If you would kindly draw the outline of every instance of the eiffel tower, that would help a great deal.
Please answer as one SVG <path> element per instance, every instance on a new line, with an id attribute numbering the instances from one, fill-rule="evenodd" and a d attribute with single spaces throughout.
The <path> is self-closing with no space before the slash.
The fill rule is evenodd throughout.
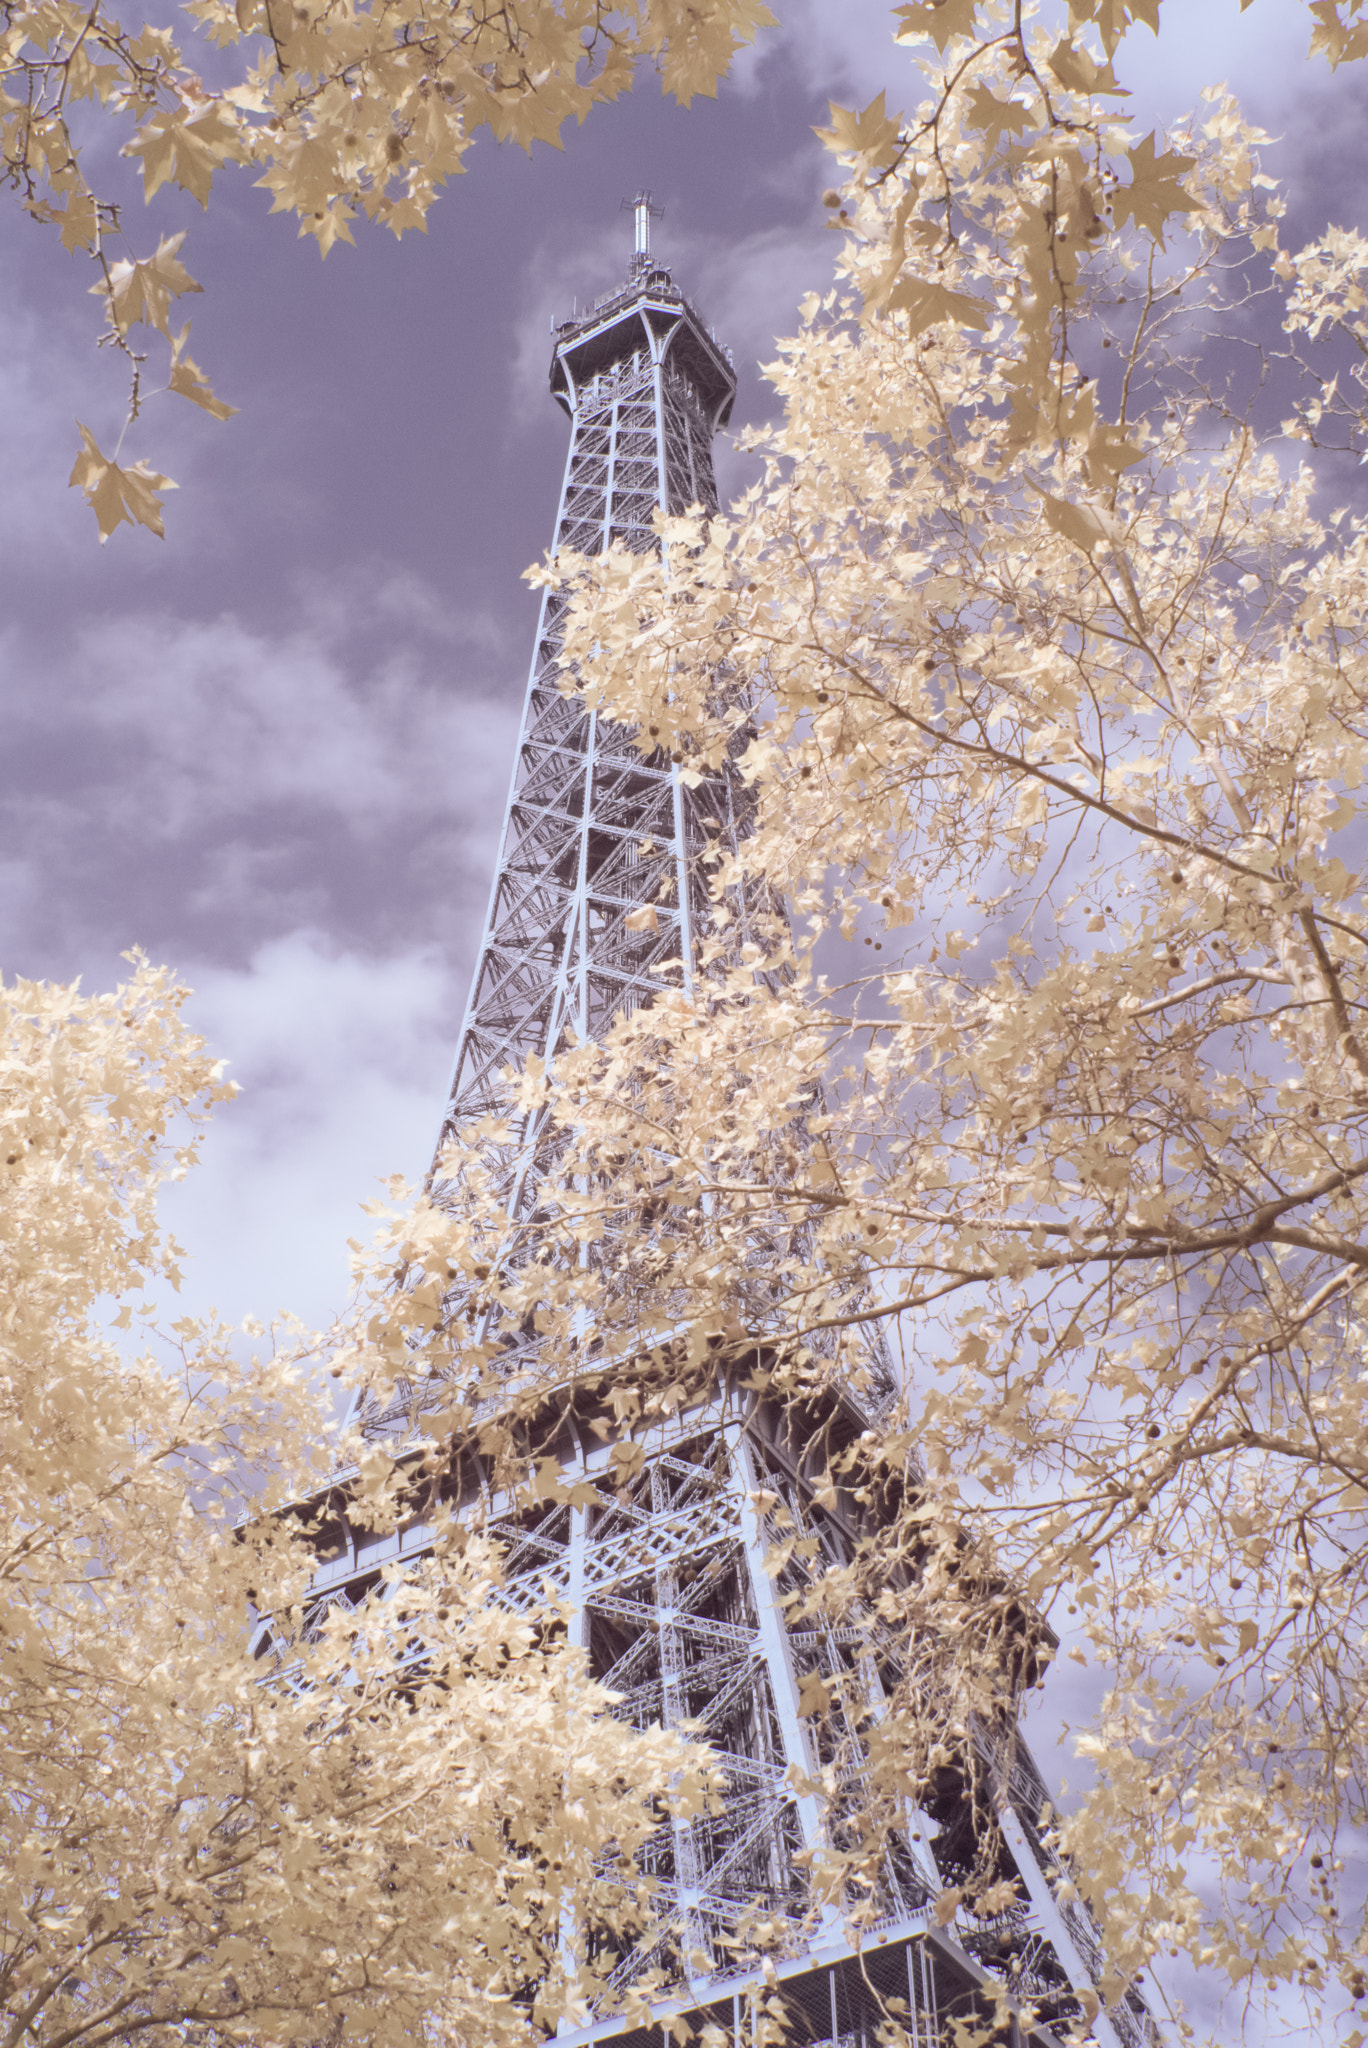
<path id="1" fill-rule="evenodd" d="M 660 1901 L 651 1929 L 610 1970 L 614 1991 L 648 1990 L 654 2024 L 628 2026 L 611 2012 L 559 2037 L 558 2048 L 664 2048 L 672 2022 L 743 2047 L 771 2039 L 864 2048 L 892 2018 L 918 2048 L 950 2043 L 955 2021 L 989 2022 L 1004 1990 L 1017 2014 L 999 2038 L 1048 2044 L 1089 2014 L 1098 2048 L 1144 2048 L 1154 2030 L 1137 1998 L 1098 2014 L 1096 1986 L 1105 1968 L 1095 1930 L 1047 1841 L 1047 1793 L 1023 1743 L 980 1741 L 977 1771 L 947 1766 L 896 1834 L 856 1938 L 838 1912 L 812 1910 L 807 1870 L 836 1822 L 811 1788 L 833 1752 L 807 1704 L 815 1681 L 859 1682 L 876 1719 L 882 1683 L 867 1628 L 786 1620 L 794 1595 L 854 1554 L 860 1531 L 844 1508 L 819 1502 L 819 1466 L 866 1430 L 894 1388 L 876 1349 L 860 1391 L 838 1385 L 821 1417 L 821 1456 L 749 1374 L 720 1372 L 711 1399 L 652 1429 L 626 1485 L 608 1477 L 613 1444 L 569 1415 L 554 1438 L 563 1473 L 602 1487 L 599 1506 L 514 1509 L 507 1500 L 468 1498 L 505 1546 L 505 1597 L 533 1613 L 551 1590 L 567 1603 L 592 1672 L 620 1700 L 616 1712 L 638 1725 L 688 1723 L 711 1744 L 729 1783 L 723 1812 L 662 1827 L 643 1863 Z M 595 1038 L 621 1013 L 689 980 L 708 905 L 708 857 L 745 833 L 745 799 L 739 777 L 694 784 L 562 687 L 559 593 L 543 599 L 502 841 L 431 1184 L 439 1200 L 461 1198 L 441 1177 L 441 1149 L 452 1132 L 506 1112 L 500 1074 L 534 1056 L 550 1066 L 568 1036 Z M 625 283 L 555 330 L 550 389 L 572 424 L 553 549 L 656 548 L 654 514 L 717 509 L 711 440 L 728 419 L 737 387 L 729 358 L 650 250 L 652 207 L 645 193 L 634 202 L 635 246 Z M 312 1581 L 314 1609 L 366 1600 L 386 1563 L 425 1555 L 433 1533 L 421 1518 L 395 1534 L 346 1525 Z M 1017 1880 L 1018 1902 L 989 1920 L 936 1908 L 981 1850 L 984 1783 L 992 1794 L 999 1874 Z M 510 1215 L 534 1227 L 547 1138 L 531 1115 L 499 1142 L 495 1178 Z M 386 1405 L 361 1406 L 359 1424 L 402 1460 L 441 1394 L 417 1379 Z M 535 1334 L 504 1331 L 510 1371 Z M 777 1577 L 765 1561 L 799 1532 Z"/>

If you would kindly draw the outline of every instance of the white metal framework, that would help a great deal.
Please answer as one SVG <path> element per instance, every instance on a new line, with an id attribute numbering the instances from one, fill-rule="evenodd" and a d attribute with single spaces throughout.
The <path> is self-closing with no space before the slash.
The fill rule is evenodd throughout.
<path id="1" fill-rule="evenodd" d="M 946 1767 L 889 1855 L 857 1946 L 837 1916 L 810 1911 L 806 1858 L 841 1829 L 841 1785 L 856 1791 L 861 1753 L 856 1732 L 810 1713 L 815 1680 L 846 1688 L 874 1711 L 896 1677 L 871 1625 L 787 1624 L 785 1597 L 851 1555 L 860 1534 L 852 1510 L 818 1493 L 818 1472 L 869 1423 L 870 1397 L 844 1391 L 805 1424 L 822 1440 L 794 1440 L 795 1420 L 756 1390 L 751 1353 L 710 1398 L 644 1439 L 634 1478 L 604 1485 L 601 1506 L 515 1513 L 483 1490 L 476 1459 L 453 1468 L 448 1497 L 482 1506 L 507 1546 L 507 1598 L 532 1609 L 552 1591 L 568 1602 L 592 1668 L 634 1723 L 700 1726 L 722 1761 L 730 1789 L 721 1815 L 664 1825 L 644 1859 L 663 1901 L 658 1929 L 615 1963 L 613 1984 L 653 1987 L 660 2009 L 754 2040 L 758 1997 L 780 2002 L 791 2040 L 856 2048 L 893 2014 L 925 2048 L 951 2040 L 950 2020 L 990 2014 L 999 1988 L 1036 2010 L 1038 2038 L 1090 2008 L 1102 1963 L 1091 1921 L 1056 1894 L 1064 1872 L 1042 1838 L 1043 1785 L 1023 1746 L 1000 1729 L 975 1736 L 975 1768 Z M 498 1075 L 535 1054 L 550 1063 L 567 1034 L 600 1034 L 618 1013 L 689 973 L 708 849 L 745 830 L 740 785 L 724 776 L 690 790 L 668 757 L 643 758 L 628 736 L 562 689 L 559 596 L 544 598 L 497 869 L 442 1134 L 502 1108 Z M 729 414 L 736 386 L 728 358 L 649 252 L 649 198 L 635 203 L 636 247 L 627 284 L 557 331 L 550 386 L 572 422 L 554 546 L 594 553 L 619 538 L 640 551 L 654 546 L 653 511 L 716 506 L 710 441 Z M 433 1537 L 424 1520 L 382 1537 L 350 1524 L 342 1485 L 313 1591 L 315 1608 L 369 1597 L 385 1563 L 423 1556 Z M 933 1902 L 968 1872 L 982 1843 L 986 1799 L 998 1809 L 1001 1874 L 1020 1876 L 1021 1902 L 995 1918 L 938 1922 Z M 548 1440 L 569 1479 L 605 1480 L 615 1432 L 570 1405 L 550 1419 Z M 535 1216 L 539 1133 L 523 1128 L 503 1149 L 504 1194 L 519 1217 Z M 1101 2048 L 1139 2048 L 1151 2025 L 1136 2002 L 1094 2022 Z M 665 2034 L 604 2018 L 567 2040 L 662 2048 Z M 411 1397 L 364 1418 L 371 1434 L 403 1440 L 424 1403 Z M 823 1808 L 802 1784 L 835 1763 L 839 1795 Z M 653 930 L 631 916 L 648 903 L 658 912 Z M 775 1547 L 794 1536 L 781 1571 L 772 1571 Z"/>

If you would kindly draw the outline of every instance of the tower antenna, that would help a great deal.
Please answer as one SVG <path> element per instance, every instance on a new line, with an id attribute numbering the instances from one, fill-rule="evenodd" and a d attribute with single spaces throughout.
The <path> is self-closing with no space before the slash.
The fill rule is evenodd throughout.
<path id="1" fill-rule="evenodd" d="M 634 247 L 630 273 L 636 277 L 651 264 L 650 232 L 650 220 L 663 217 L 663 208 L 654 204 L 649 190 L 642 189 L 633 199 L 622 200 L 620 211 L 632 211 L 634 218 Z"/>

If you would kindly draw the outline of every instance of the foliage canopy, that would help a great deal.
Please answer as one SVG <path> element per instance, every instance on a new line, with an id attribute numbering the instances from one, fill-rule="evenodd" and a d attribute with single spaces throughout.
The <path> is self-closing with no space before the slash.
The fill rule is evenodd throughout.
<path id="1" fill-rule="evenodd" d="M 396 1216 L 384 1258 L 464 1274 L 473 1296 L 542 1335 L 552 1372 L 574 1372 L 578 1329 L 592 1327 L 606 1357 L 653 1356 L 628 1399 L 644 1421 L 706 1379 L 730 1340 L 770 1343 L 774 1389 L 800 1402 L 831 1371 L 862 1371 L 858 1331 L 875 1322 L 897 1330 L 907 1395 L 896 1419 L 830 1475 L 833 1486 L 907 1486 L 856 1570 L 831 1574 L 821 1597 L 833 1613 L 880 1596 L 887 1627 L 941 1643 L 933 1682 L 908 1683 L 875 1737 L 868 1836 L 832 1859 L 832 1886 L 868 1882 L 886 1818 L 1014 1689 L 998 1645 L 1004 1581 L 1065 1618 L 1106 1692 L 1077 1735 L 1094 1783 L 1060 1829 L 1106 1930 L 1117 1993 L 1166 1952 L 1183 1953 L 1241 1999 L 1330 2017 L 1364 1999 L 1368 1936 L 1349 1859 L 1364 1827 L 1367 1362 L 1364 1341 L 1368 942 L 1361 793 L 1368 768 L 1368 535 L 1342 460 L 1365 449 L 1368 243 L 1346 228 L 1292 251 L 1256 134 L 1221 89 L 1166 135 L 1135 133 L 1121 103 L 1125 33 L 1155 10 L 1073 5 L 1067 34 L 992 0 L 898 9 L 922 95 L 909 112 L 833 109 L 826 140 L 845 166 L 839 275 L 772 366 L 785 417 L 753 440 L 764 475 L 724 517 L 665 521 L 662 560 L 618 550 L 539 571 L 572 594 L 565 679 L 703 788 L 738 758 L 756 804 L 751 836 L 715 868 L 713 924 L 695 980 L 511 1086 L 510 1109 L 547 1106 L 558 1132 L 534 1230 L 501 1211 L 481 1129 L 447 1163 L 461 1203 Z M 451 1422 L 496 1363 L 424 1288 L 389 1298 L 387 1350 L 427 1325 L 452 1378 Z M 1364 54 L 1368 28 L 1352 9 L 1315 8 L 1317 44 L 1336 62 Z M 794 921 L 753 912 L 782 898 Z"/>
<path id="2" fill-rule="evenodd" d="M 221 420 L 233 414 L 187 351 L 189 323 L 172 332 L 173 302 L 202 290 L 180 259 L 181 233 L 140 252 L 107 176 L 87 174 L 108 123 L 127 133 L 121 153 L 139 162 L 147 201 L 165 187 L 181 188 L 207 207 L 215 178 L 228 167 L 245 167 L 325 254 L 362 219 L 401 234 L 424 226 L 428 209 L 482 132 L 530 150 L 535 140 L 559 146 L 562 127 L 630 89 L 637 66 L 648 62 L 678 102 L 713 94 L 734 53 L 774 19 L 760 0 L 511 0 L 496 8 L 461 0 L 187 0 L 188 28 L 213 46 L 195 57 L 175 19 L 128 27 L 109 9 L 72 0 L 6 0 L 0 11 L 0 179 L 33 218 L 57 230 L 65 250 L 91 254 L 108 327 L 102 339 L 123 356 L 130 374 L 130 404 L 119 446 L 106 456 L 87 427 L 71 477 L 95 510 L 102 541 L 125 522 L 163 534 L 162 492 L 175 486 L 142 459 L 120 462 L 123 437 L 142 412 L 150 335 L 160 334 L 169 352 L 167 389 Z"/>
<path id="3" fill-rule="evenodd" d="M 573 1652 L 499 1602 L 497 1555 L 452 1534 L 437 1574 L 389 1579 L 359 1633 L 354 1614 L 302 1603 L 316 1554 L 284 1508 L 317 1474 L 325 1421 L 306 1386 L 307 1353 L 241 1355 L 232 1335 L 182 1319 L 162 1346 L 144 1322 L 143 1291 L 175 1279 L 176 1247 L 157 1230 L 155 1190 L 192 1163 L 195 1125 L 232 1091 L 178 1015 L 184 990 L 143 965 L 110 997 L 21 982 L 0 989 L 0 1240 L 5 1308 L 0 1357 L 0 2025 L 9 2048 L 87 2048 L 135 2038 L 318 2042 L 341 2027 L 365 2042 L 407 2043 L 424 2023 L 453 2038 L 524 2039 L 513 1991 L 535 1982 L 544 2021 L 578 2011 L 566 1922 L 590 1914 L 607 1925 L 635 1916 L 630 1853 L 660 1820 L 655 1800 L 693 1802 L 708 1790 L 676 1739 L 619 1728 Z M 247 1655 L 251 1606 L 275 1613 L 295 1643 L 287 1668 L 270 1676 Z M 629 1859 L 611 1883 L 597 1869 L 609 1840 Z M 362 1469 L 357 1494 L 377 1496 L 384 1479 Z"/>

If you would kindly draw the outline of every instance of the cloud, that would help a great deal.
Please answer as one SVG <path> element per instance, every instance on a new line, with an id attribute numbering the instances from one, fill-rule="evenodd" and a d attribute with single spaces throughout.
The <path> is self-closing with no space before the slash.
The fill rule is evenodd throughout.
<path id="1" fill-rule="evenodd" d="M 430 1160 L 461 1015 L 469 963 L 430 945 L 378 954 L 339 946 L 319 931 L 299 931 L 259 946 L 242 969 L 189 960 L 183 974 L 194 991 L 185 1015 L 227 1065 L 242 1093 L 218 1112 L 201 1147 L 201 1164 L 164 1197 L 163 1220 L 187 1250 L 180 1310 L 219 1311 L 232 1322 L 290 1311 L 319 1328 L 340 1310 L 349 1293 L 347 1238 L 369 1239 L 372 1227 L 359 1205 L 381 1195 L 381 1180 L 395 1172 L 419 1180 Z"/>
<path id="2" fill-rule="evenodd" d="M 766 70 L 781 61 L 788 65 L 809 92 L 860 97 L 861 104 L 908 72 L 908 56 L 893 47 L 894 9 L 891 0 L 843 0 L 838 8 L 823 0 L 791 0 L 783 9 L 780 31 L 760 35 L 754 45 L 738 57 L 733 69 L 732 84 L 753 95 L 766 89 Z"/>
<path id="3" fill-rule="evenodd" d="M 449 607 L 413 573 L 377 570 L 368 583 L 315 571 L 300 579 L 292 626 L 274 635 L 233 615 L 189 619 L 151 610 L 79 617 L 69 632 L 9 630 L 0 667 L 9 772 L 0 787 L 0 830 L 8 855 L 0 872 L 0 955 L 6 970 L 108 986 L 126 971 L 118 953 L 134 944 L 173 966 L 195 993 L 187 1013 L 243 1090 L 208 1132 L 201 1167 L 167 1195 L 166 1221 L 189 1251 L 183 1301 L 199 1312 L 216 1306 L 232 1320 L 289 1309 L 316 1325 L 338 1312 L 348 1293 L 346 1239 L 367 1231 L 359 1210 L 386 1174 L 422 1175 L 435 1137 L 496 852 L 520 707 L 496 691 L 511 654 L 498 619 Z"/>
<path id="4" fill-rule="evenodd" d="M 80 414 L 102 433 L 111 388 L 117 398 L 122 388 L 104 358 L 96 359 L 93 343 L 99 322 L 89 317 L 84 335 L 69 305 L 56 312 L 51 306 L 10 291 L 0 312 L 0 421 L 3 425 L 7 488 L 0 496 L 0 542 L 11 577 L 28 566 L 43 564 L 85 519 L 94 530 L 94 520 L 79 494 L 67 489 L 67 478 L 80 445 L 73 415 Z M 78 281 L 72 293 L 82 314 L 93 311 L 93 301 L 80 302 Z M 72 286 L 69 271 L 62 281 Z"/>
<path id="5" fill-rule="evenodd" d="M 10 631 L 0 683 L 11 771 L 0 794 L 0 821 L 14 876 L 0 918 L 4 959 L 48 975 L 106 970 L 112 955 L 134 943 L 178 965 L 190 956 L 241 963 L 265 941 L 307 924 L 327 931 L 333 942 L 381 948 L 430 940 L 465 949 L 494 855 L 518 713 L 493 691 L 507 657 L 499 627 L 483 616 L 450 616 L 416 579 L 381 575 L 369 589 L 316 577 L 302 588 L 295 628 L 273 636 L 232 616 L 191 620 L 150 612 L 79 621 L 70 635 Z"/>

